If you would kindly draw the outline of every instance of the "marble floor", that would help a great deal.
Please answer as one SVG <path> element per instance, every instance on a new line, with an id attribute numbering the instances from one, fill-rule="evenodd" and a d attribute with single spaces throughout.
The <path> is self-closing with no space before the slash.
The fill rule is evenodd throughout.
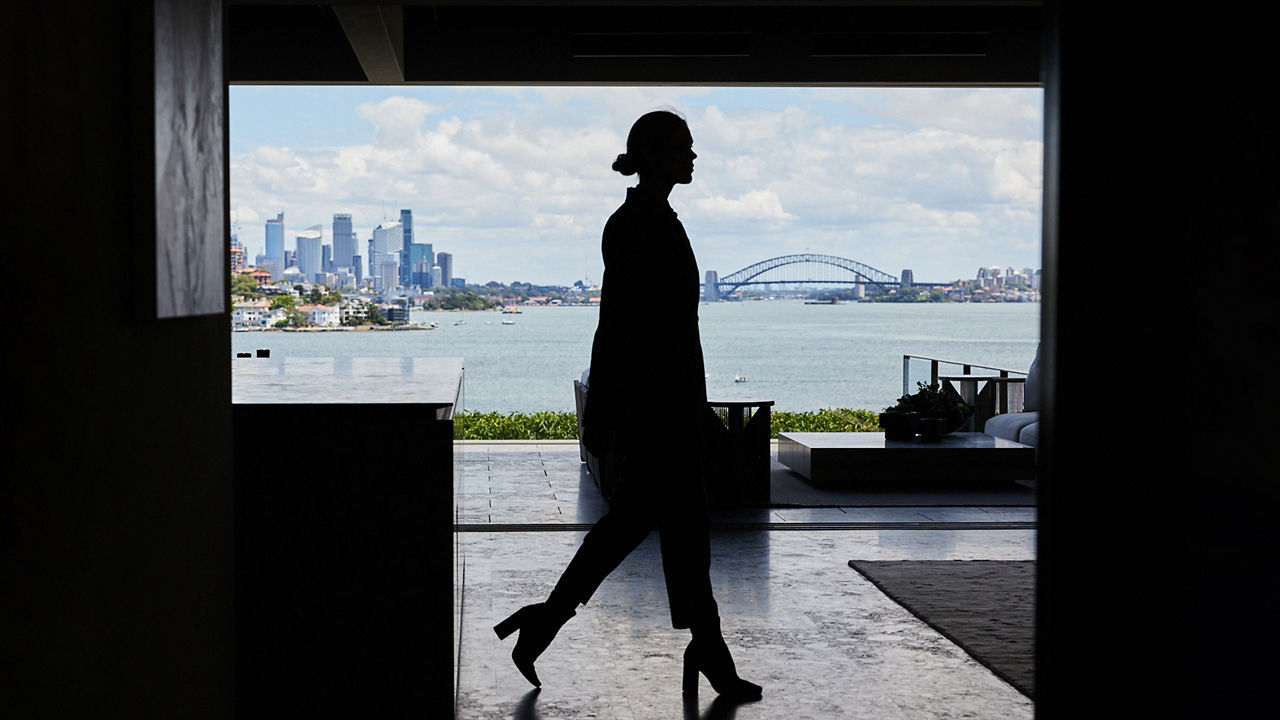
<path id="1" fill-rule="evenodd" d="M 460 618 L 456 718 L 502 718 L 724 718 L 753 719 L 864 718 L 880 720 L 930 718 L 1032 718 L 1034 703 L 886 596 L 846 565 L 849 559 L 1034 559 L 1036 508 L 1028 504 L 966 505 L 963 497 L 929 498 L 931 504 L 888 504 L 720 511 L 713 514 L 712 576 L 726 637 L 742 676 L 764 686 L 763 700 L 734 707 L 719 703 L 704 678 L 697 702 L 683 702 L 680 689 L 681 655 L 689 633 L 671 629 L 656 536 L 651 536 L 609 577 L 536 664 L 544 687 L 535 693 L 509 660 L 515 636 L 499 642 L 490 627 L 522 605 L 544 599 L 590 526 L 606 508 L 580 460 L 576 443 L 457 443 L 456 531 L 461 557 L 454 584 Z M 775 463 L 774 476 L 790 472 Z"/>

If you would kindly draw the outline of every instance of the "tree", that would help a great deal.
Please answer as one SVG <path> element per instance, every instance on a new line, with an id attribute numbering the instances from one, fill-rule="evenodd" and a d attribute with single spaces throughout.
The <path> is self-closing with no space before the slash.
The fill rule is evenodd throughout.
<path id="1" fill-rule="evenodd" d="M 310 319 L 307 314 L 290 308 L 286 313 L 287 324 L 292 327 L 307 327 L 311 325 Z"/>
<path id="2" fill-rule="evenodd" d="M 257 283 L 252 276 L 246 273 L 233 273 L 231 277 L 230 290 L 232 296 L 240 295 L 243 296 L 260 297 L 262 293 L 260 291 Z"/>
<path id="3" fill-rule="evenodd" d="M 271 302 L 270 309 L 276 309 L 283 308 L 287 313 L 296 310 L 296 299 L 291 295 L 280 295 L 274 297 Z"/>
<path id="4" fill-rule="evenodd" d="M 481 296 L 470 290 L 462 290 L 455 288 L 445 293 L 439 294 L 424 301 L 423 308 L 430 310 L 488 310 L 496 306 L 490 298 Z"/>

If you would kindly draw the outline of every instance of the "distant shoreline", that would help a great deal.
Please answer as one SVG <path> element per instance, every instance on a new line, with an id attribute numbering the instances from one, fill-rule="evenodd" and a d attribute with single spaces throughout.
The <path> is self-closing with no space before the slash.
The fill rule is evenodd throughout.
<path id="1" fill-rule="evenodd" d="M 373 326 L 369 325 L 355 326 L 322 326 L 300 327 L 233 327 L 231 332 L 379 332 L 417 330 L 431 330 L 438 329 L 428 325 L 412 324 L 404 324 L 389 326 Z"/>

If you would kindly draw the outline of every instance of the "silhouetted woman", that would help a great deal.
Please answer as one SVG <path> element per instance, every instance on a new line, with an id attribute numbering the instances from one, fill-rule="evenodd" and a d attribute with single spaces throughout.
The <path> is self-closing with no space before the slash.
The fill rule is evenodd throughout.
<path id="1" fill-rule="evenodd" d="M 739 678 L 720 629 L 720 619 L 709 576 L 710 558 L 707 502 L 702 470 L 708 413 L 703 359 L 698 328 L 699 279 L 697 264 L 684 228 L 666 200 L 675 185 L 691 183 L 694 157 L 692 137 L 684 120 L 673 113 L 657 110 L 638 119 L 628 134 L 626 151 L 611 166 L 625 176 L 639 174 L 639 181 L 604 227 L 602 246 L 605 266 L 598 326 L 593 344 L 584 428 L 586 448 L 598 457 L 610 456 L 618 469 L 617 488 L 609 498 L 609 511 L 593 527 L 545 602 L 524 607 L 493 628 L 501 639 L 520 631 L 511 659 L 532 684 L 541 687 L 533 664 L 580 605 L 586 603 L 603 580 L 656 528 L 659 534 L 673 627 L 690 629 L 692 638 L 684 654 L 683 691 L 695 694 L 700 671 L 720 695 L 743 701 L 760 697 L 762 688 Z"/>

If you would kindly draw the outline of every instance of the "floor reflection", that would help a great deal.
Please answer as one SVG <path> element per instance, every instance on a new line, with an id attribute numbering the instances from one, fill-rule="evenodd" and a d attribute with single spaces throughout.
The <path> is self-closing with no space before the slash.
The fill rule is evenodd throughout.
<path id="1" fill-rule="evenodd" d="M 918 515 L 921 508 L 779 509 L 720 510 L 713 512 L 712 579 L 726 636 L 741 676 L 765 687 L 763 700 L 739 706 L 719 699 L 705 682 L 698 699 L 681 697 L 681 651 L 690 639 L 687 631 L 671 629 L 657 535 L 651 536 L 608 578 L 537 663 L 545 687 L 532 691 L 510 662 L 511 641 L 499 642 L 490 627 L 522 605 L 545 597 L 580 543 L 586 528 L 607 509 L 590 475 L 583 471 L 576 444 L 463 446 L 458 504 L 466 525 L 465 614 L 461 617 L 457 717 L 469 720 L 588 717 L 605 718 L 762 719 L 859 718 L 889 720 L 944 716 L 1020 720 L 1034 717 L 1035 704 L 875 588 L 847 565 L 850 559 L 1033 559 L 1035 529 L 963 529 L 965 522 L 1034 521 L 1033 509 L 950 507 L 933 518 Z M 947 519 L 957 530 L 885 530 L 874 523 L 923 521 Z M 801 523 L 821 525 L 822 529 L 779 529 Z"/>
<path id="2" fill-rule="evenodd" d="M 515 711 L 512 716 L 512 720 L 540 720 L 536 705 L 537 699 L 540 693 L 540 688 L 535 688 L 524 695 L 517 706 Z"/>
<path id="3" fill-rule="evenodd" d="M 699 715 L 699 704 L 696 698 L 684 697 L 684 720 L 735 720 L 738 708 L 743 705 L 752 704 L 730 700 L 718 695 L 711 703 L 704 714 Z"/>

